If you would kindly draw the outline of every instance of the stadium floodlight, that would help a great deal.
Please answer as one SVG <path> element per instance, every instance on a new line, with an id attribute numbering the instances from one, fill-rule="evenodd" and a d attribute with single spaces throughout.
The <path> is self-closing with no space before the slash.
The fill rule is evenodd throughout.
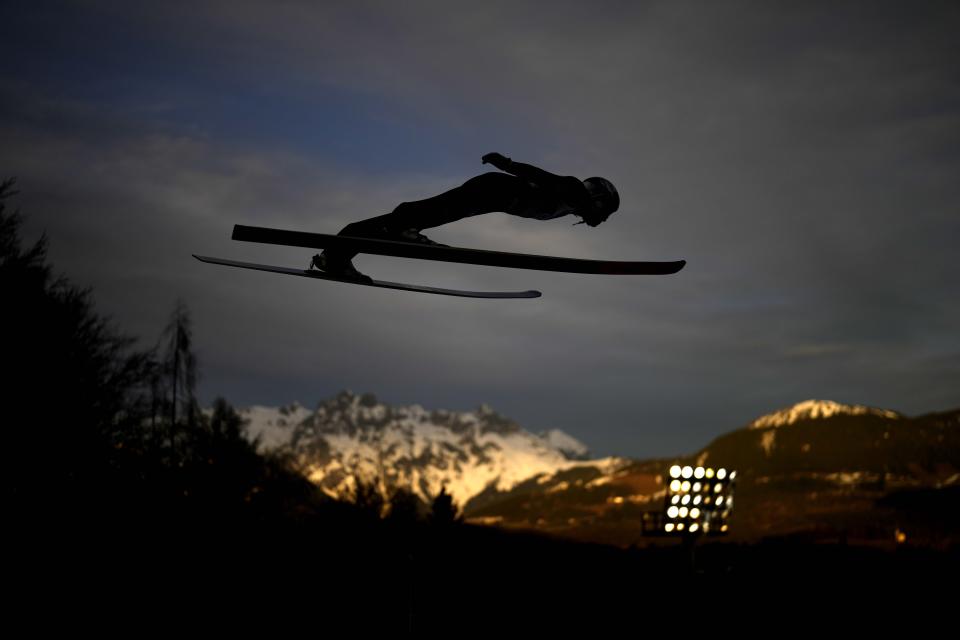
<path id="1" fill-rule="evenodd" d="M 701 534 L 718 535 L 729 531 L 728 521 L 732 508 L 735 471 L 725 468 L 717 468 L 675 464 L 667 468 L 670 480 L 665 493 L 664 510 L 654 519 L 660 524 L 648 530 L 663 535 L 681 535 L 691 539 Z"/>

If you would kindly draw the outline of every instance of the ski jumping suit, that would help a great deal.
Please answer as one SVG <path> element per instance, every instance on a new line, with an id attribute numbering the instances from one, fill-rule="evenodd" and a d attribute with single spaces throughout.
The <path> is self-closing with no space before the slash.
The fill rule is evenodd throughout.
<path id="1" fill-rule="evenodd" d="M 502 212 L 522 217 L 546 220 L 557 218 L 579 211 L 589 211 L 592 205 L 589 192 L 580 180 L 572 176 L 558 176 L 531 165 L 509 161 L 502 168 L 506 173 L 490 172 L 472 178 L 459 187 L 428 199 L 401 203 L 391 213 L 349 224 L 340 231 L 337 235 L 364 237 L 391 237 L 410 229 L 421 230 L 436 227 L 468 217 L 494 212 Z M 346 253 L 342 258 L 351 259 L 356 253 Z"/>

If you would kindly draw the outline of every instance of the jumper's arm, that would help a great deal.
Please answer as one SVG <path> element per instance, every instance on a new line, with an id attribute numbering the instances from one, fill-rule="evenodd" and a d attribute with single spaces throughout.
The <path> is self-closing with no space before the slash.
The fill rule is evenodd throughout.
<path id="1" fill-rule="evenodd" d="M 589 207 L 590 201 L 589 195 L 581 181 L 572 176 L 559 176 L 529 164 L 519 163 L 498 153 L 490 153 L 483 156 L 483 162 L 493 164 L 496 168 L 545 188 L 555 190 L 566 201 L 578 206 Z"/>

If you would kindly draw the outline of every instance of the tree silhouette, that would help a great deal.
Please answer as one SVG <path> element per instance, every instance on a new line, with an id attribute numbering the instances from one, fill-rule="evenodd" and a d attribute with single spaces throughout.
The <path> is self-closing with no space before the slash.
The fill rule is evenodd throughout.
<path id="1" fill-rule="evenodd" d="M 229 403 L 223 398 L 218 397 L 214 402 L 212 412 L 209 421 L 210 430 L 215 441 L 224 440 L 228 441 L 239 440 L 246 442 L 244 421 Z"/>
<path id="2" fill-rule="evenodd" d="M 361 516 L 368 520 L 379 520 L 383 515 L 385 504 L 384 496 L 376 481 L 367 482 L 356 476 L 349 500 L 357 509 Z"/>
<path id="3" fill-rule="evenodd" d="M 4 313 L 0 314 L 0 336 L 5 374 L 5 432 L 4 488 L 14 509 L 37 510 L 47 519 L 53 511 L 46 508 L 51 499 L 67 510 L 104 503 L 120 489 L 113 481 L 127 450 L 135 449 L 149 394 L 143 383 L 150 377 L 154 364 L 151 352 L 132 351 L 133 339 L 118 332 L 109 320 L 94 312 L 91 292 L 54 275 L 48 262 L 46 234 L 24 251 L 20 236 L 22 220 L 19 212 L 7 213 L 5 200 L 14 195 L 12 179 L 0 182 L 0 289 L 4 294 Z"/>
<path id="4" fill-rule="evenodd" d="M 397 487 L 391 494 L 389 500 L 389 510 L 387 516 L 390 523 L 398 527 L 408 529 L 413 527 L 417 522 L 419 518 L 421 501 L 414 493 L 402 487 Z"/>
<path id="5" fill-rule="evenodd" d="M 192 325 L 188 308 L 182 300 L 178 300 L 161 337 L 161 342 L 164 348 L 163 365 L 164 376 L 169 386 L 169 397 L 167 401 L 170 417 L 170 445 L 175 448 L 177 435 L 179 431 L 178 414 L 185 418 L 188 426 L 195 426 L 198 412 L 195 397 L 195 389 L 197 377 L 197 362 L 193 350 Z"/>
<path id="6" fill-rule="evenodd" d="M 460 521 L 459 511 L 453 500 L 452 496 L 446 492 L 445 486 L 443 486 L 440 493 L 432 500 L 430 515 L 430 522 L 435 525 L 440 526 L 444 526 L 455 523 Z"/>

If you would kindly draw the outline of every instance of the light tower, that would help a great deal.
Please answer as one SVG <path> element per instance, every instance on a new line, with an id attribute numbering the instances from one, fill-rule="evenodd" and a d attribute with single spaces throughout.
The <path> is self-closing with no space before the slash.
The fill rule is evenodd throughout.
<path id="1" fill-rule="evenodd" d="M 736 472 L 723 468 L 682 466 L 674 464 L 668 471 L 663 515 L 660 520 L 659 535 L 691 537 L 705 535 L 725 535 L 729 529 L 728 521 L 732 510 Z"/>

